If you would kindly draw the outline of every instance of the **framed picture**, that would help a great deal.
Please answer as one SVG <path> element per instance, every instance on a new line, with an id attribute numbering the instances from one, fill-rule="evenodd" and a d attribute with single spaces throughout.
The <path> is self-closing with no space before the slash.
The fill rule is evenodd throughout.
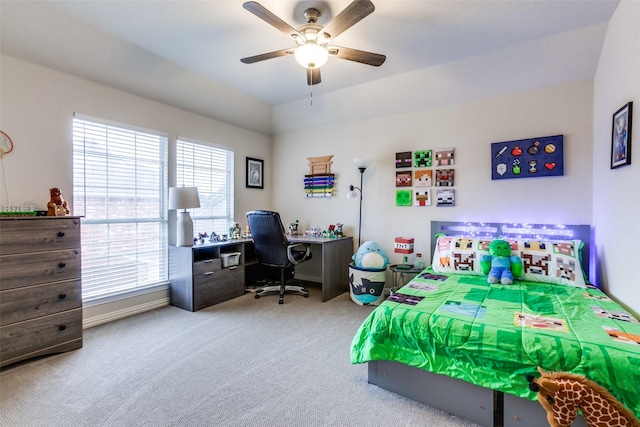
<path id="1" fill-rule="evenodd" d="M 246 157 L 246 188 L 254 188 L 263 189 L 264 187 L 263 183 L 264 169 L 264 161 L 259 159 Z"/>
<path id="2" fill-rule="evenodd" d="M 631 164 L 632 120 L 632 102 L 629 102 L 613 114 L 612 129 L 611 156 L 611 169 Z"/>

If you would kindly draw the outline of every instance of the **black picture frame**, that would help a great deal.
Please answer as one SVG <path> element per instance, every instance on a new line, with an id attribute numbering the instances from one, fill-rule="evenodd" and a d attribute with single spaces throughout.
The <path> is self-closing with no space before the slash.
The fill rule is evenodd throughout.
<path id="1" fill-rule="evenodd" d="M 246 157 L 246 188 L 264 189 L 263 177 L 264 179 L 264 161 L 260 159 L 254 158 Z"/>
<path id="2" fill-rule="evenodd" d="M 613 169 L 631 164 L 632 132 L 632 111 L 633 103 L 629 102 L 613 114 L 612 125 L 611 156 L 611 169 Z"/>

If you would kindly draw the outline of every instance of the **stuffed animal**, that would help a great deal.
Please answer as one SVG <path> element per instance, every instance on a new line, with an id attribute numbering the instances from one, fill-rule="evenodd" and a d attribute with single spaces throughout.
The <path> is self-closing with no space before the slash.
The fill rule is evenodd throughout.
<path id="1" fill-rule="evenodd" d="M 50 188 L 50 200 L 47 205 L 48 209 L 47 216 L 63 216 L 68 215 L 70 211 L 69 211 L 67 202 L 62 198 L 60 188 Z"/>
<path id="2" fill-rule="evenodd" d="M 493 240 L 489 246 L 489 255 L 483 255 L 480 262 L 483 275 L 488 275 L 487 281 L 492 284 L 500 282 L 505 285 L 509 285 L 513 283 L 514 277 L 520 277 L 523 272 L 523 264 L 522 259 L 518 256 L 511 256 L 511 248 L 509 243 L 504 240 Z"/>
<path id="3" fill-rule="evenodd" d="M 542 377 L 536 378 L 532 375 L 526 375 L 530 390 L 538 393 L 537 398 L 540 403 L 547 413 L 547 421 L 551 427 L 567 427 L 571 426 L 580 410 L 586 422 L 588 427 L 640 427 L 640 422 L 631 411 L 626 408 L 605 389 L 598 384 L 579 375 L 562 372 L 554 372 L 548 373 L 537 367 Z"/>
<path id="4" fill-rule="evenodd" d="M 383 248 L 377 243 L 373 241 L 367 241 L 362 244 L 352 258 L 355 262 L 356 267 L 360 268 L 383 269 L 391 262 Z"/>

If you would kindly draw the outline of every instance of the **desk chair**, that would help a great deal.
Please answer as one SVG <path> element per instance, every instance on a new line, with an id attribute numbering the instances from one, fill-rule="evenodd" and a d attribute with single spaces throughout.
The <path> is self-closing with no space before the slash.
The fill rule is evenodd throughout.
<path id="1" fill-rule="evenodd" d="M 247 219 L 255 247 L 257 260 L 260 264 L 280 269 L 280 285 L 262 287 L 255 294 L 256 299 L 265 294 L 279 292 L 279 304 L 283 304 L 284 293 L 288 291 L 301 293 L 304 297 L 308 299 L 308 290 L 300 286 L 285 284 L 285 270 L 305 261 L 312 257 L 309 244 L 301 243 L 289 243 L 278 212 L 259 210 L 247 212 Z"/>

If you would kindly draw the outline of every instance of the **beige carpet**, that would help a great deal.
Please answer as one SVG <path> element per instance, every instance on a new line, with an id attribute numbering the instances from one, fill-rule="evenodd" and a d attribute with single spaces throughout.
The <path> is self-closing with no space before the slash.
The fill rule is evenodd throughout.
<path id="1" fill-rule="evenodd" d="M 82 350 L 38 359 L 4 368 L 0 373 L 0 426 L 339 426 L 476 426 L 471 423 L 368 384 L 366 365 L 351 365 L 349 359 L 350 342 L 357 328 L 372 309 L 354 304 L 347 293 L 325 303 L 321 302 L 320 289 L 311 287 L 309 299 L 287 294 L 284 305 L 277 304 L 277 296 L 266 296 L 258 300 L 251 294 L 193 313 L 173 307 L 167 307 L 86 330 Z"/>

